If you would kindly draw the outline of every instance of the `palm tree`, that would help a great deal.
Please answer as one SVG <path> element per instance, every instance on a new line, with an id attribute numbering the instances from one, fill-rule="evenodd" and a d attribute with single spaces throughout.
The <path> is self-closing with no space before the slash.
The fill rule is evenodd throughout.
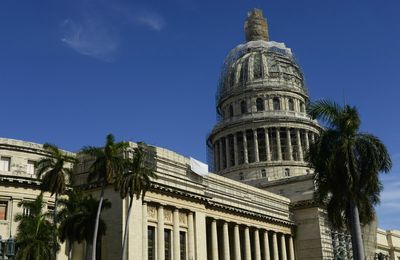
<path id="1" fill-rule="evenodd" d="M 93 245 L 93 234 L 95 227 L 95 222 L 92 220 L 96 218 L 99 201 L 91 196 L 84 195 L 80 192 L 71 191 L 68 195 L 68 199 L 61 200 L 60 203 L 64 206 L 59 215 L 59 219 L 61 220 L 59 236 L 61 241 L 69 240 L 70 245 L 69 252 L 69 260 L 71 255 L 72 245 L 75 241 L 79 243 L 86 241 L 86 252 L 85 259 L 89 260 L 91 257 Z M 106 224 L 100 217 L 98 227 L 98 235 L 97 240 L 106 233 Z M 111 204 L 108 200 L 104 200 L 102 204 L 101 210 L 110 208 Z"/>
<path id="2" fill-rule="evenodd" d="M 58 251 L 60 247 L 56 239 L 56 231 L 55 227 L 48 219 L 48 215 L 42 211 L 45 204 L 43 201 L 43 195 L 41 194 L 33 201 L 22 201 L 18 203 L 18 206 L 24 208 L 24 213 L 16 214 L 15 221 L 19 222 L 16 237 L 16 242 L 19 248 L 16 255 L 16 260 L 49 260 L 53 259 L 54 253 L 54 247 Z"/>
<path id="3" fill-rule="evenodd" d="M 59 202 L 61 206 L 61 210 L 58 214 L 57 218 L 60 224 L 58 234 L 61 242 L 68 240 L 69 244 L 68 253 L 68 260 L 72 259 L 72 251 L 74 242 L 78 242 L 80 238 L 77 231 L 75 218 L 77 214 L 80 214 L 83 207 L 84 197 L 82 193 L 74 190 L 67 191 L 68 198 L 61 198 Z"/>
<path id="4" fill-rule="evenodd" d="M 89 146 L 82 148 L 81 153 L 94 157 L 94 161 L 89 169 L 88 182 L 92 182 L 93 180 L 97 180 L 101 187 L 101 191 L 100 198 L 98 206 L 93 235 L 93 247 L 92 260 L 96 260 L 96 252 L 98 227 L 102 205 L 104 198 L 104 193 L 105 187 L 109 184 L 113 184 L 116 177 L 124 171 L 126 165 L 126 161 L 123 157 L 123 153 L 128 147 L 128 142 L 120 142 L 116 143 L 113 134 L 108 134 L 106 138 L 106 143 L 104 148 L 101 148 Z"/>
<path id="5" fill-rule="evenodd" d="M 115 184 L 116 189 L 119 190 L 121 198 L 125 199 L 128 195 L 130 200 L 124 233 L 124 236 L 122 245 L 121 260 L 124 260 L 126 257 L 127 237 L 128 233 L 130 216 L 134 197 L 138 200 L 140 197 L 143 200 L 147 191 L 150 187 L 151 179 L 157 178 L 155 171 L 149 166 L 146 160 L 146 154 L 143 147 L 139 147 L 135 148 L 134 151 L 133 158 L 129 160 L 126 171 L 119 175 Z"/>
<path id="6" fill-rule="evenodd" d="M 69 181 L 72 174 L 72 167 L 67 167 L 66 164 L 75 162 L 75 158 L 59 150 L 57 146 L 52 144 L 46 143 L 42 147 L 48 152 L 48 156 L 42 159 L 36 163 L 37 170 L 36 174 L 38 179 L 41 179 L 41 187 L 42 191 L 46 191 L 50 192 L 52 197 L 55 193 L 55 202 L 53 216 L 53 223 L 55 227 L 57 224 L 57 219 L 58 199 L 59 195 L 64 193 L 66 189 L 67 182 Z M 56 257 L 56 248 L 54 248 L 54 259 L 58 258 Z"/>
<path id="7" fill-rule="evenodd" d="M 316 189 L 315 196 L 318 201 L 326 205 L 328 216 L 333 228 L 338 229 L 349 228 L 352 236 L 353 254 L 355 260 L 364 260 L 364 253 L 361 235 L 361 224 L 366 224 L 373 220 L 375 215 L 374 206 L 380 201 L 379 196 L 382 187 L 378 172 L 388 172 L 391 168 L 392 163 L 387 150 L 380 140 L 371 134 L 359 132 L 360 118 L 357 109 L 348 105 L 341 107 L 334 102 L 322 100 L 311 104 L 309 108 L 309 114 L 314 118 L 318 118 L 326 123 L 326 127 L 322 132 L 315 144 L 311 145 L 308 157 L 311 165 L 316 170 Z"/>
<path id="8" fill-rule="evenodd" d="M 72 166 L 66 166 L 67 163 L 75 163 L 75 157 L 66 154 L 59 150 L 57 146 L 47 143 L 44 143 L 43 148 L 49 153 L 47 157 L 43 158 L 35 164 L 37 168 L 36 174 L 38 179 L 41 179 L 41 187 L 42 191 L 47 191 L 51 193 L 52 197 L 55 193 L 55 203 L 53 219 L 53 223 L 56 224 L 57 211 L 58 203 L 58 196 L 64 193 L 66 189 L 67 183 L 69 181 L 72 174 Z"/>

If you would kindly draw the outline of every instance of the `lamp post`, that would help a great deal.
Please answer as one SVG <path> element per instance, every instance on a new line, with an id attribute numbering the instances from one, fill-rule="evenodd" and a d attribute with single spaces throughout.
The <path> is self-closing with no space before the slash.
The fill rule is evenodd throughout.
<path id="1" fill-rule="evenodd" d="M 7 259 L 12 260 L 15 255 L 15 241 L 10 235 L 9 239 L 5 240 L 2 240 L 2 238 L 0 235 L 0 260 L 4 260 L 6 259 L 5 257 L 7 256 Z"/>

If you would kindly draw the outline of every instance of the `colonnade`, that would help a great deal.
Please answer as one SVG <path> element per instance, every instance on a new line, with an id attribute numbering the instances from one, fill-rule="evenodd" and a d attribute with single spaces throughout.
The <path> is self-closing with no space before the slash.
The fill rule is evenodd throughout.
<path id="1" fill-rule="evenodd" d="M 156 217 L 157 223 L 156 227 L 151 226 L 149 225 L 147 203 L 144 203 L 142 207 L 142 224 L 143 230 L 142 243 L 142 250 L 143 259 L 156 260 L 168 260 L 195 259 L 195 244 L 194 221 L 194 217 L 193 212 L 188 212 L 184 211 L 187 217 L 187 228 L 182 228 L 180 221 L 180 209 L 174 208 L 172 212 L 172 229 L 164 224 L 167 222 L 171 222 L 165 219 L 164 205 L 158 205 Z M 166 244 L 165 231 L 172 232 L 172 239 Z M 149 230 L 154 229 L 154 233 L 155 237 L 149 237 Z M 183 232 L 185 236 L 184 242 L 182 244 L 181 237 Z"/>
<path id="2" fill-rule="evenodd" d="M 213 218 L 209 220 L 210 229 L 209 242 L 212 245 L 208 247 L 211 251 L 209 254 L 210 260 L 291 260 L 295 260 L 293 237 L 288 234 L 278 233 L 274 231 L 245 226 L 234 223 L 229 223 L 225 221 L 220 221 Z M 217 230 L 222 230 L 222 234 Z"/>
<path id="3" fill-rule="evenodd" d="M 309 149 L 309 145 L 314 142 L 316 133 L 312 131 L 297 128 L 281 127 L 264 127 L 262 128 L 248 129 L 229 134 L 214 141 L 214 164 L 217 171 L 243 164 L 254 163 L 265 161 L 279 161 L 283 160 L 292 161 L 303 161 L 305 151 Z"/>

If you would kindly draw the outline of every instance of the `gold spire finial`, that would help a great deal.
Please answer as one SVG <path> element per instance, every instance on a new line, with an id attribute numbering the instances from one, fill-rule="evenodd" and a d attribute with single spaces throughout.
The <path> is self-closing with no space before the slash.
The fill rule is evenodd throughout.
<path id="1" fill-rule="evenodd" d="M 244 28 L 247 43 L 249 41 L 262 40 L 267 41 L 269 40 L 268 29 L 267 20 L 263 17 L 263 13 L 262 10 L 258 9 L 254 9 L 248 12 L 248 17 L 245 23 Z"/>

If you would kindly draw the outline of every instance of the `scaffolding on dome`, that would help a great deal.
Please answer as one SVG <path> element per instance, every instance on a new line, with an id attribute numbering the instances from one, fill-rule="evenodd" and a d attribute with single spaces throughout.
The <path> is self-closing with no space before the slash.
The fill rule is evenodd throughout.
<path id="1" fill-rule="evenodd" d="M 289 59 L 294 63 L 297 64 L 297 61 L 290 48 L 287 48 L 284 43 L 280 43 L 272 41 L 257 40 L 259 41 L 251 41 L 237 46 L 229 52 L 222 65 L 217 87 L 217 91 L 215 99 L 217 104 L 226 95 L 228 91 L 228 80 L 231 69 L 239 59 L 248 53 L 258 50 L 265 50 L 268 52 L 272 52 Z M 221 111 L 217 108 L 217 122 L 220 122 Z M 308 93 L 306 86 L 303 86 L 306 93 Z M 300 68 L 298 69 L 304 78 L 303 74 Z"/>

